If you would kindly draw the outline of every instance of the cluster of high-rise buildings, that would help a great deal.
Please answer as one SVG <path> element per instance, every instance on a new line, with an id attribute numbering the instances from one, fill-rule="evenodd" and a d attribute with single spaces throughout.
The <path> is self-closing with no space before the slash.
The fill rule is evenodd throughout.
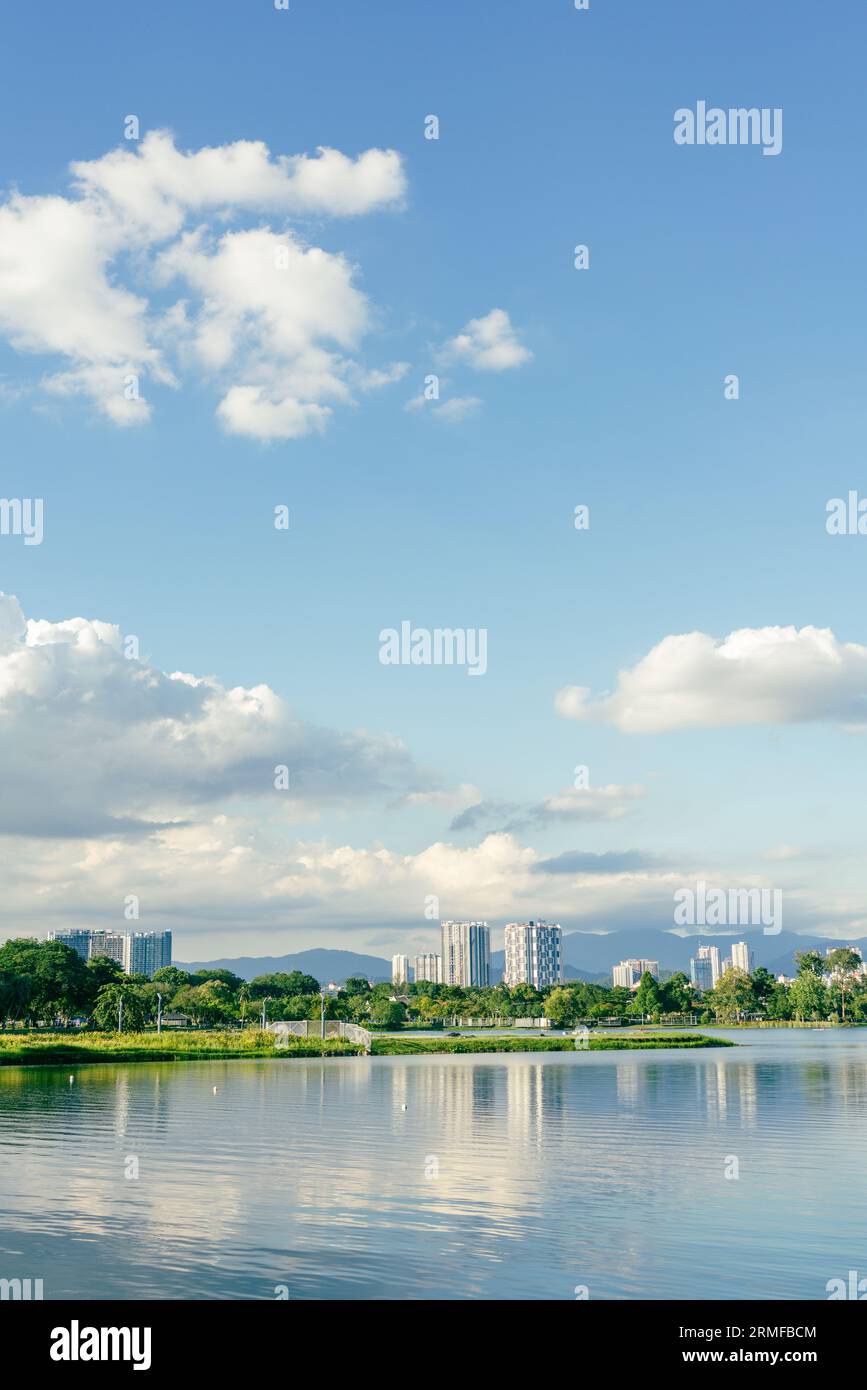
<path id="1" fill-rule="evenodd" d="M 713 989 L 726 971 L 732 968 L 750 974 L 754 955 L 746 942 L 734 942 L 731 948 L 731 954 L 723 959 L 719 947 L 715 945 L 699 945 L 695 957 L 690 960 L 690 977 L 692 985 L 702 991 Z M 659 962 L 654 960 L 628 959 L 614 965 L 612 971 L 613 985 L 636 991 L 644 973 L 648 973 L 655 979 L 659 980 Z"/>
<path id="2" fill-rule="evenodd" d="M 403 953 L 392 958 L 392 983 L 399 984 L 424 981 L 467 987 L 489 985 L 491 980 L 490 930 L 486 922 L 446 921 L 441 923 L 442 941 L 441 954 L 421 954 L 413 958 Z M 510 988 L 524 982 L 538 989 L 561 983 L 563 975 L 561 926 L 538 921 L 525 923 L 510 923 L 505 928 L 505 959 L 503 983 Z"/>
<path id="3" fill-rule="evenodd" d="M 648 973 L 655 979 L 659 979 L 659 961 L 640 958 L 623 960 L 612 968 L 613 986 L 625 988 L 636 991 L 644 974 Z"/>
<path id="4" fill-rule="evenodd" d="M 172 963 L 172 931 L 122 931 L 79 929 L 48 931 L 48 940 L 60 942 L 74 950 L 83 960 L 104 956 L 117 961 L 126 973 L 151 977 L 159 969 Z"/>
<path id="5" fill-rule="evenodd" d="M 690 979 L 692 984 L 702 991 L 713 989 L 728 970 L 734 969 L 749 975 L 755 955 L 744 941 L 732 943 L 731 955 L 722 959 L 720 949 L 717 945 L 698 946 L 696 956 L 690 960 Z"/>

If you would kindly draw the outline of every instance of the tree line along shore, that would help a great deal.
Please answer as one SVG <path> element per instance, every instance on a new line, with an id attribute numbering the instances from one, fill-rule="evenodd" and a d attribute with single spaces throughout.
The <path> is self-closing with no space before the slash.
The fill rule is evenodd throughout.
<path id="1" fill-rule="evenodd" d="M 163 967 L 151 978 L 125 974 L 118 962 L 103 956 L 85 961 L 62 942 L 12 938 L 0 948 L 0 1038 L 10 1030 L 74 1028 L 77 1035 L 145 1034 L 160 1021 L 167 1028 L 220 1030 L 229 1037 L 277 1021 L 332 1020 L 355 1023 L 370 1030 L 445 1029 L 468 1017 L 506 1027 L 517 1019 L 544 1018 L 554 1028 L 616 1024 L 732 1025 L 746 1021 L 773 1024 L 810 1022 L 859 1023 L 867 1021 L 867 984 L 859 972 L 864 967 L 856 953 L 841 949 L 824 958 L 818 951 L 802 952 L 797 959 L 797 976 L 789 983 L 779 982 L 762 966 L 749 973 L 729 969 L 712 990 L 700 994 L 680 972 L 661 982 L 646 973 L 635 991 L 577 980 L 539 990 L 528 984 L 465 988 L 422 982 L 399 986 L 350 977 L 337 992 L 321 991 L 319 981 L 301 972 L 266 974 L 249 981 L 219 968 L 187 972 L 176 966 Z"/>

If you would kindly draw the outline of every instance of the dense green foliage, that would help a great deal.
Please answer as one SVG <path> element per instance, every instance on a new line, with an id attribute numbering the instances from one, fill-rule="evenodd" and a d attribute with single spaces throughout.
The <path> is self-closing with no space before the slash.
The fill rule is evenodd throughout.
<path id="1" fill-rule="evenodd" d="M 424 982 L 399 986 L 351 977 L 338 993 L 324 997 L 325 1018 L 357 1023 L 372 1029 L 397 1029 L 406 1023 L 447 1028 L 454 1020 L 481 1019 L 503 1022 L 522 1017 L 546 1017 L 554 1027 L 565 1028 L 608 1021 L 679 1021 L 692 1015 L 702 1022 L 733 1023 L 749 1019 L 776 1021 L 867 1021 L 867 983 L 862 977 L 860 956 L 842 947 L 827 956 L 809 950 L 798 956 L 798 976 L 790 985 L 778 983 L 763 966 L 748 974 L 730 969 L 713 990 L 699 996 L 684 974 L 677 972 L 661 983 L 645 973 L 636 992 L 578 981 L 541 991 L 525 984 L 510 989 L 502 985 L 467 989 Z M 124 974 L 117 962 L 103 957 L 84 962 L 63 943 L 18 938 L 0 946 L 0 1022 L 55 1025 L 79 1021 L 102 1031 L 141 1031 L 154 1023 L 161 995 L 163 1015 L 174 1013 L 202 1028 L 246 1028 L 269 1021 L 319 1019 L 323 1004 L 317 980 L 301 972 L 267 974 L 247 983 L 224 968 L 189 973 L 173 965 L 157 972 L 153 980 Z"/>

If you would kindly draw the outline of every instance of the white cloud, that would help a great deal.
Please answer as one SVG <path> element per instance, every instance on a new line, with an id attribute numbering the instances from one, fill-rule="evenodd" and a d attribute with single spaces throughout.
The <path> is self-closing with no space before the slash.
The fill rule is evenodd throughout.
<path id="1" fill-rule="evenodd" d="M 409 807 L 430 807 L 449 810 L 461 809 L 479 802 L 481 798 L 480 790 L 471 784 L 463 783 L 453 789 L 413 791 L 401 800 L 400 804 Z"/>
<path id="2" fill-rule="evenodd" d="M 337 150 L 320 149 L 316 156 L 271 156 L 265 144 L 247 141 L 190 152 L 179 152 L 168 132 L 152 132 L 134 149 L 117 149 L 97 160 L 74 163 L 75 197 L 26 197 L 16 193 L 0 207 L 0 328 L 17 352 L 59 357 L 65 364 L 42 383 L 53 395 L 84 395 L 115 424 L 142 424 L 153 409 L 146 384 L 177 385 L 176 362 L 194 360 L 219 380 L 224 394 L 217 413 L 227 430 L 261 439 L 290 438 L 324 427 L 333 401 L 351 402 L 353 389 L 367 391 L 401 379 L 407 364 L 366 369 L 351 358 L 372 323 L 368 300 L 354 285 L 356 270 L 341 255 L 303 244 L 297 233 L 260 226 L 227 232 L 227 218 L 275 213 L 284 217 L 308 214 L 355 215 L 401 205 L 406 186 L 400 157 L 394 151 L 368 150 L 352 160 Z M 166 308 L 156 300 L 154 291 L 178 280 L 184 298 Z"/>
<path id="3" fill-rule="evenodd" d="M 628 814 L 633 802 L 646 796 L 646 789 L 639 785 L 625 786 L 609 784 L 602 787 L 570 788 L 559 794 L 547 798 L 531 809 L 532 819 L 539 824 L 547 824 L 553 822 L 585 822 L 618 820 Z"/>
<path id="4" fill-rule="evenodd" d="M 474 414 L 481 408 L 482 402 L 479 397 L 471 396 L 469 397 L 454 397 L 432 407 L 433 416 L 442 422 L 451 424 L 458 423 Z"/>
<path id="5" fill-rule="evenodd" d="M 350 379 L 356 367 L 341 354 L 355 348 L 369 324 L 368 300 L 353 285 L 353 269 L 342 256 L 304 246 L 289 232 L 281 236 L 262 228 L 225 234 L 212 246 L 201 231 L 185 235 L 157 259 L 158 274 L 166 281 L 180 277 L 197 292 L 202 306 L 194 317 L 184 316 L 191 350 L 207 369 L 243 379 L 229 388 L 217 410 L 226 430 L 263 439 L 287 439 L 323 429 L 331 413 L 329 402 L 351 400 Z"/>
<path id="6" fill-rule="evenodd" d="M 123 385 L 128 375 L 148 373 L 158 381 L 172 385 L 173 375 L 149 337 L 147 300 L 109 281 L 108 266 L 123 248 L 123 234 L 117 223 L 98 209 L 58 198 L 25 198 L 15 194 L 0 210 L 0 329 L 18 352 L 61 356 L 74 365 L 49 381 L 51 389 L 63 393 L 81 392 L 88 395 L 118 424 L 148 416 L 146 401 L 126 402 Z"/>
<path id="7" fill-rule="evenodd" d="M 867 695 L 867 646 L 839 642 L 832 631 L 808 626 L 799 630 L 791 626 L 736 630 L 720 641 L 700 632 L 667 636 L 632 668 L 619 673 L 616 691 L 593 700 L 587 687 L 569 686 L 559 692 L 555 702 L 558 712 L 566 718 L 601 720 L 630 733 L 657 732 L 677 729 L 754 724 L 780 724 L 827 720 L 855 723 L 864 718 Z"/>
<path id="8" fill-rule="evenodd" d="M 213 678 L 166 672 L 124 656 L 121 634 L 114 625 L 78 618 L 63 622 L 25 621 L 16 599 L 0 594 L 0 759 L 5 793 L 0 801 L 0 833 L 39 836 L 83 836 L 145 831 L 154 825 L 199 816 L 203 807 L 240 799 L 269 800 L 276 817 L 326 805 L 342 805 L 374 794 L 392 798 L 424 785 L 404 745 L 394 737 L 332 731 L 300 720 L 268 685 L 226 688 Z M 274 769 L 280 764 L 289 767 L 289 792 L 274 790 Z"/>
<path id="9" fill-rule="evenodd" d="M 403 408 L 408 412 L 416 412 L 427 409 L 434 418 L 445 424 L 455 424 L 475 414 L 483 405 L 482 399 L 476 396 L 450 397 L 441 402 L 436 398 L 431 398 L 421 392 L 406 402 Z"/>
<path id="10" fill-rule="evenodd" d="M 486 316 L 470 320 L 461 333 L 444 345 L 443 356 L 448 361 L 464 361 L 477 370 L 499 372 L 517 367 L 531 359 L 532 353 L 521 343 L 506 311 L 495 307 Z"/>
<path id="11" fill-rule="evenodd" d="M 146 230 L 151 237 L 162 238 L 178 233 L 188 212 L 199 214 L 216 209 L 261 211 L 294 214 L 362 215 L 380 208 L 400 206 L 407 188 L 400 155 L 394 150 L 369 149 L 353 160 L 338 150 L 320 147 L 315 158 L 304 155 L 272 157 L 265 143 L 241 140 L 228 145 L 185 152 L 178 150 L 169 131 L 149 131 L 137 146 L 116 149 L 96 160 L 74 162 L 71 169 L 85 201 L 111 206 L 124 220 Z"/>

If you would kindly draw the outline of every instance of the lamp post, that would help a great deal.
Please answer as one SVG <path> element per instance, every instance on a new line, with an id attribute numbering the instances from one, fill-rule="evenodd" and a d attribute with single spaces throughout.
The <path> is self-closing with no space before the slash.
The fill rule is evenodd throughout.
<path id="1" fill-rule="evenodd" d="M 119 999 L 118 1010 L 118 1033 L 122 1032 L 123 1028 L 123 1009 L 124 1005 L 123 996 L 121 995 Z"/>
<path id="2" fill-rule="evenodd" d="M 162 993 L 157 992 L 158 1007 L 157 1020 L 157 1030 L 158 1036 L 161 1032 L 162 1010 Z"/>
<path id="3" fill-rule="evenodd" d="M 320 991 L 321 999 L 321 1042 L 322 1050 L 324 1053 L 325 1031 L 325 991 L 324 989 Z"/>
<path id="4" fill-rule="evenodd" d="M 267 1003 L 270 1002 L 270 997 L 265 997 L 262 1002 L 262 1029 L 264 1032 L 266 1025 L 266 1011 Z"/>

